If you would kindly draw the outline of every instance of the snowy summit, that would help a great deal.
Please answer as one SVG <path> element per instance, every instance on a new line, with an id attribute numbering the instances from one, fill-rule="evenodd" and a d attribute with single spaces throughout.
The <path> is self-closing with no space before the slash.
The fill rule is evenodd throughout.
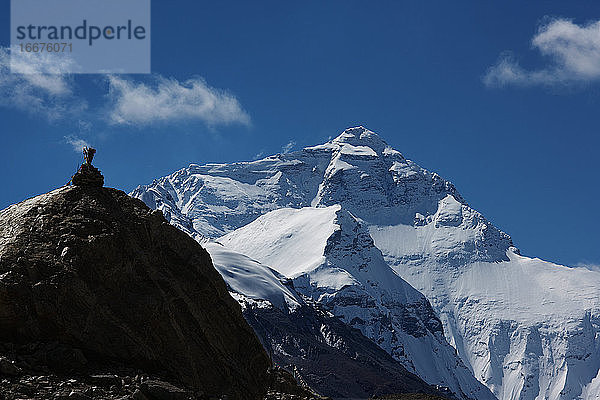
<path id="1" fill-rule="evenodd" d="M 516 400 L 521 399 L 594 399 L 600 397 L 600 272 L 562 266 L 520 255 L 509 235 L 501 231 L 468 204 L 451 183 L 412 162 L 370 130 L 356 126 L 326 143 L 248 163 L 192 165 L 134 190 L 131 195 L 162 211 L 170 222 L 204 243 L 217 240 L 207 246 L 234 296 L 294 312 L 295 306 L 309 299 L 356 328 L 409 369 L 429 383 L 447 387 L 460 398 Z M 293 291 L 280 282 L 292 280 Z"/>

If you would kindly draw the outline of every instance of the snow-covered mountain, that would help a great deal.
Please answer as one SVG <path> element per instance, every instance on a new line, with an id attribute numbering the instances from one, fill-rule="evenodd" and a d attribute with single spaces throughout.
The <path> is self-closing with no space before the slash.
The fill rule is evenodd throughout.
<path id="1" fill-rule="evenodd" d="M 152 207 L 161 209 L 170 220 L 200 240 L 225 235 L 224 241 L 293 279 L 299 291 L 327 305 L 348 322 L 358 327 L 361 320 L 346 320 L 356 314 L 364 323 L 360 329 L 398 359 L 405 362 L 389 340 L 390 329 L 381 329 L 382 324 L 371 312 L 371 305 L 382 313 L 390 312 L 389 325 L 394 329 L 395 310 L 384 293 L 397 290 L 385 269 L 389 267 L 426 297 L 443 324 L 445 336 L 477 379 L 484 383 L 499 399 L 600 399 L 600 309 L 600 273 L 557 265 L 519 255 L 509 236 L 496 228 L 462 198 L 452 184 L 406 159 L 371 131 L 360 127 L 348 129 L 328 143 L 251 162 L 224 164 L 192 165 L 132 192 Z M 298 231 L 324 232 L 322 236 L 308 234 L 291 242 L 278 226 L 292 227 L 291 221 L 313 213 L 313 217 L 293 227 Z M 244 226 L 254 221 L 251 228 L 259 232 L 261 223 L 267 223 L 284 236 L 269 233 L 249 235 Z M 352 299 L 374 299 L 370 302 L 352 305 Z M 422 376 L 437 376 L 430 367 L 427 372 L 417 371 Z M 354 252 L 355 243 L 364 243 L 368 250 L 361 246 Z M 321 251 L 322 243 L 335 243 Z M 412 298 L 401 298 L 409 305 Z M 372 238 L 374 246 L 365 244 Z"/>
<path id="2" fill-rule="evenodd" d="M 317 303 L 296 291 L 293 282 L 265 265 L 215 242 L 209 242 L 204 245 L 211 255 L 214 265 L 224 278 L 233 297 L 241 304 L 244 315 L 259 337 L 275 363 L 295 372 L 297 378 L 319 392 L 335 399 L 369 398 L 373 395 L 414 392 L 442 394 L 406 369 L 395 359 L 356 329 L 352 328 L 320 307 Z"/>
<path id="3" fill-rule="evenodd" d="M 577 268 L 570 268 L 531 258 L 520 256 L 514 247 L 507 248 L 505 257 L 487 261 L 464 259 L 465 245 L 481 232 L 473 220 L 473 210 L 449 196 L 439 201 L 439 209 L 424 225 L 370 226 L 370 232 L 376 244 L 395 271 L 427 296 L 443 321 L 447 338 L 473 370 L 477 378 L 484 383 L 501 399 L 599 399 L 597 375 L 600 367 L 599 337 L 600 273 Z M 445 221 L 455 221 L 449 225 Z"/>
<path id="4" fill-rule="evenodd" d="M 298 209 L 286 208 L 269 212 L 251 223 L 220 238 L 219 242 L 226 247 L 247 255 L 271 266 L 286 277 L 292 279 L 295 289 L 300 293 L 316 302 L 351 326 L 360 330 L 407 368 L 428 382 L 446 386 L 463 398 L 484 399 L 494 399 L 489 390 L 476 381 L 444 337 L 442 325 L 425 297 L 392 271 L 385 262 L 381 253 L 374 245 L 366 226 L 338 205 L 318 208 L 308 207 Z"/>

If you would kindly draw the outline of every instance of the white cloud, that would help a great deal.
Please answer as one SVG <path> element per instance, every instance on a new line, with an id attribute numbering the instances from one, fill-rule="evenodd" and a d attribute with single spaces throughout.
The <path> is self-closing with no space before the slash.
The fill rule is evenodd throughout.
<path id="1" fill-rule="evenodd" d="M 89 143 L 83 139 L 70 135 L 72 136 L 65 136 L 64 138 L 68 144 L 70 144 L 75 152 L 82 153 L 84 147 L 91 147 Z"/>
<path id="2" fill-rule="evenodd" d="M 294 141 L 290 141 L 285 145 L 283 146 L 281 150 L 283 154 L 286 154 L 290 152 L 296 144 L 296 142 Z"/>
<path id="3" fill-rule="evenodd" d="M 0 105 L 26 111 L 36 115 L 43 115 L 51 120 L 59 119 L 82 111 L 87 107 L 87 103 L 74 95 L 73 82 L 71 75 L 61 73 L 70 61 L 65 58 L 58 58 L 48 53 L 40 54 L 20 52 L 17 48 L 8 48 L 0 47 Z"/>
<path id="4" fill-rule="evenodd" d="M 89 131 L 93 125 L 83 119 L 110 121 L 108 123 L 131 126 L 142 126 L 159 122 L 172 122 L 190 120 L 202 121 L 210 127 L 235 123 L 250 125 L 250 117 L 244 110 L 235 96 L 225 91 L 211 87 L 200 78 L 196 78 L 181 82 L 155 75 L 144 81 L 129 79 L 114 75 L 104 75 L 108 82 L 108 92 L 107 101 L 101 112 L 92 113 L 86 112 L 88 104 L 84 96 L 79 92 L 74 84 L 74 75 L 62 72 L 74 70 L 72 60 L 49 53 L 30 53 L 22 52 L 17 48 L 0 47 L 0 106 L 22 110 L 35 115 L 42 115 L 52 121 L 62 119 L 78 122 L 79 131 Z"/>
<path id="5" fill-rule="evenodd" d="M 251 122 L 249 115 L 245 112 L 236 98 L 227 92 L 208 86 L 204 80 L 196 78 L 181 82 L 174 79 L 167 79 L 160 76 L 155 76 L 155 85 L 150 85 L 121 78 L 113 75 L 109 77 L 109 96 L 112 102 L 110 113 L 110 121 L 115 124 L 132 125 L 145 125 L 158 122 L 189 120 L 199 120 L 210 126 L 237 123 L 247 125 Z"/>
<path id="6" fill-rule="evenodd" d="M 575 265 L 575 267 L 582 268 L 584 268 L 592 271 L 596 271 L 600 272 L 600 266 L 599 264 L 584 262 L 580 262 Z"/>
<path id="7" fill-rule="evenodd" d="M 513 85 L 529 86 L 534 85 L 550 85 L 592 82 L 600 80 L 600 20 L 583 25 L 578 25 L 567 19 L 553 19 L 540 27 L 532 39 L 532 46 L 549 59 L 549 63 L 543 68 L 535 70 L 527 70 L 521 67 L 516 59 L 508 54 L 501 55 L 497 63 L 489 68 L 483 80 L 487 86 L 498 87 Z"/>

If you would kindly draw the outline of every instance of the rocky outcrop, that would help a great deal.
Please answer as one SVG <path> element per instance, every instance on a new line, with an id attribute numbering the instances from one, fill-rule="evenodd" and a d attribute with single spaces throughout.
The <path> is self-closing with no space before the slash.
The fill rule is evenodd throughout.
<path id="1" fill-rule="evenodd" d="M 115 363 L 100 365 L 86 359 L 83 354 L 58 343 L 43 344 L 39 343 L 29 343 L 25 345 L 0 344 L 0 353 L 9 355 L 0 357 L 0 399 L 7 400 L 38 399 L 58 399 L 89 400 L 94 399 L 113 400 L 213 400 L 217 398 L 198 389 L 186 388 L 172 379 L 168 380 L 163 377 L 149 375 L 143 371 Z M 263 400 L 328 400 L 314 393 L 309 389 L 299 385 L 290 373 L 280 368 L 270 368 L 267 372 L 269 391 L 264 395 Z M 73 370 L 72 354 L 78 356 L 77 370 Z M 218 398 L 224 400 L 224 396 Z"/>
<path id="2" fill-rule="evenodd" d="M 81 352 L 57 343 L 29 343 L 25 345 L 14 345 L 0 344 L 0 353 L 8 355 L 0 357 L 0 398 L 8 400 L 25 399 L 47 399 L 51 398 L 85 400 L 97 398 L 108 400 L 126 399 L 145 400 L 185 400 L 205 397 L 201 391 L 187 390 L 156 376 L 150 376 L 140 371 L 115 364 L 99 366 L 86 359 Z M 72 359 L 73 354 L 78 360 Z M 77 370 L 73 369 L 77 363 Z"/>
<path id="3" fill-rule="evenodd" d="M 98 169 L 92 165 L 87 163 L 83 163 L 78 170 L 71 180 L 72 184 L 76 186 L 81 186 L 102 187 L 104 184 L 104 177 Z"/>
<path id="4" fill-rule="evenodd" d="M 267 391 L 270 379 L 267 373 L 269 360 L 252 330 L 244 320 L 239 305 L 229 296 L 224 282 L 212 265 L 209 255 L 196 241 L 166 222 L 160 211 L 151 211 L 142 201 L 131 198 L 119 190 L 104 188 L 85 179 L 74 179 L 75 186 L 64 187 L 12 206 L 0 212 L 0 347 L 14 356 L 2 360 L 3 370 L 19 375 L 19 371 L 39 367 L 41 375 L 82 373 L 93 367 L 106 370 L 117 365 L 159 376 L 197 393 L 212 396 L 228 395 L 230 399 L 261 398 Z M 41 356 L 26 356 L 32 345 L 44 349 Z M 7 349 L 21 349 L 21 353 Z"/>

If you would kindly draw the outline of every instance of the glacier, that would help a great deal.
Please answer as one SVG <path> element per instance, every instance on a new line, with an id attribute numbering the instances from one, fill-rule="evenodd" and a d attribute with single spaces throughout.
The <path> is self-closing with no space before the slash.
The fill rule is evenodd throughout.
<path id="1" fill-rule="evenodd" d="M 299 292 L 294 286 L 294 282 L 267 266 L 216 241 L 209 241 L 204 244 L 212 259 L 214 266 L 222 275 L 232 296 L 240 303 L 244 315 L 271 356 L 274 363 L 293 372 L 297 379 L 320 393 L 336 399 L 348 399 L 369 398 L 373 395 L 414 392 L 449 395 L 448 391 L 442 391 L 429 385 L 417 376 L 409 371 L 398 361 L 372 341 Z"/>
<path id="2" fill-rule="evenodd" d="M 272 267 L 279 273 L 292 280 L 296 291 L 321 305 L 333 314 L 371 339 L 408 369 L 427 382 L 447 387 L 462 398 L 483 399 L 494 399 L 493 395 L 482 385 L 477 382 L 444 337 L 442 325 L 426 298 L 391 270 L 384 260 L 381 252 L 375 246 L 366 226 L 338 205 L 326 207 L 305 207 L 300 209 L 284 208 L 267 213 L 249 224 L 218 239 L 226 248 L 235 250 Z"/>
<path id="3" fill-rule="evenodd" d="M 135 189 L 131 195 L 162 211 L 168 220 L 202 242 L 217 238 L 260 261 L 264 261 L 279 273 L 293 280 L 299 291 L 328 307 L 430 383 L 447 384 L 458 395 L 471 396 L 477 391 L 474 377 L 500 399 L 597 399 L 600 391 L 599 313 L 600 301 L 600 273 L 579 268 L 571 268 L 520 255 L 509 235 L 499 230 L 469 205 L 452 184 L 436 174 L 422 168 L 385 143 L 378 135 L 362 127 L 348 129 L 327 143 L 250 162 L 199 165 L 195 164 Z M 451 359 L 449 350 L 429 351 L 437 366 L 412 365 L 389 340 L 398 311 L 385 300 L 386 294 L 399 289 L 391 286 L 399 277 L 423 294 L 444 327 L 439 330 L 461 358 L 447 369 L 455 370 L 453 378 L 444 375 L 442 366 Z M 369 301 L 358 304 L 360 299 L 371 299 L 382 315 L 390 311 L 390 328 L 382 329 L 381 321 L 371 313 Z M 250 223 L 255 231 L 268 223 L 280 236 L 268 232 L 240 239 Z M 337 252 L 327 246 L 336 235 L 353 235 L 352 243 L 340 244 Z M 353 254 L 353 246 L 359 242 L 366 246 Z M 431 350 L 436 331 L 432 328 L 427 335 L 431 334 Z M 408 305 L 415 298 L 401 298 Z M 426 320 L 422 314 L 417 320 L 424 324 Z M 282 232 L 286 226 L 294 232 Z"/>

